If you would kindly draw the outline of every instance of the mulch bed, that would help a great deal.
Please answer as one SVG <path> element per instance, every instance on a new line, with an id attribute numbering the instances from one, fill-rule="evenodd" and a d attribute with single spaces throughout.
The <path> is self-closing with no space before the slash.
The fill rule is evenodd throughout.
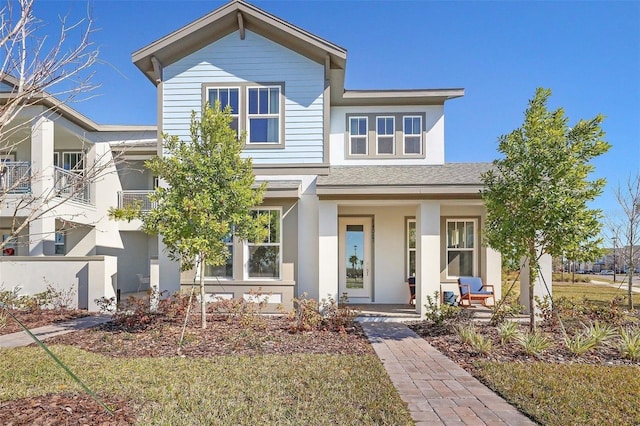
<path id="1" fill-rule="evenodd" d="M 30 329 L 53 324 L 65 321 L 88 316 L 91 314 L 86 311 L 74 309 L 46 309 L 24 310 L 14 309 L 10 311 L 26 326 Z M 0 316 L 5 317 L 0 324 L 0 335 L 15 333 L 24 330 L 12 318 L 0 309 Z"/>
<path id="2" fill-rule="evenodd" d="M 134 409 L 127 401 L 117 397 L 102 397 L 103 402 L 114 411 L 113 415 L 108 413 L 105 409 L 89 396 L 84 394 L 74 395 L 76 394 L 61 393 L 63 394 L 52 394 L 0 403 L 0 421 L 3 426 L 36 425 L 48 426 L 59 425 L 69 426 L 86 425 L 117 426 L 134 424 L 136 416 Z"/>
<path id="3" fill-rule="evenodd" d="M 475 325 L 476 330 L 484 336 L 492 339 L 492 348 L 489 354 L 481 354 L 473 350 L 470 345 L 463 344 L 451 327 L 436 327 L 432 323 L 426 321 L 410 324 L 410 328 L 442 353 L 474 375 L 476 369 L 474 364 L 479 361 L 500 362 L 519 362 L 574 363 L 598 365 L 640 365 L 640 363 L 621 358 L 616 348 L 606 345 L 602 345 L 596 349 L 580 356 L 573 355 L 567 348 L 563 340 L 563 335 L 558 327 L 540 327 L 540 331 L 553 341 L 553 345 L 538 356 L 530 356 L 525 353 L 520 344 L 513 342 L 502 345 L 497 328 L 488 324 L 479 323 Z M 521 324 L 520 331 L 524 333 L 528 330 L 528 324 Z"/>
<path id="4" fill-rule="evenodd" d="M 298 353 L 361 355 L 375 353 L 359 325 L 355 324 L 340 331 L 323 331 L 291 332 L 290 327 L 291 323 L 283 317 L 250 317 L 243 320 L 212 316 L 206 329 L 202 329 L 195 317 L 187 327 L 183 345 L 178 353 L 181 329 L 178 323 L 160 321 L 141 331 L 130 331 L 111 322 L 91 329 L 81 330 L 47 339 L 47 345 L 59 344 L 70 345 L 92 352 L 114 357 L 169 357 L 173 356 L 196 357 L 231 356 L 251 356 L 269 354 L 284 355 Z M 109 426 L 135 424 L 135 411 L 128 402 L 109 396 L 104 398 L 107 405 L 119 408 L 115 416 L 111 416 L 88 395 L 63 393 L 0 403 L 0 424 L 16 426 L 31 425 L 94 425 Z"/>
<path id="5" fill-rule="evenodd" d="M 184 337 L 184 344 L 178 352 L 182 326 L 174 323 L 160 323 L 139 332 L 130 332 L 112 323 L 108 323 L 92 329 L 82 330 L 48 339 L 46 343 L 70 345 L 92 352 L 114 357 L 166 357 L 170 356 L 203 357 L 230 355 L 250 355 L 279 354 L 283 355 L 297 353 L 356 355 L 375 354 L 359 325 L 355 324 L 343 332 L 321 330 L 295 333 L 289 330 L 290 323 L 283 317 L 268 317 L 256 316 L 250 320 L 250 325 L 244 326 L 242 320 L 229 320 L 222 318 L 215 320 L 209 320 L 206 329 L 202 329 L 196 319 L 188 325 Z"/>

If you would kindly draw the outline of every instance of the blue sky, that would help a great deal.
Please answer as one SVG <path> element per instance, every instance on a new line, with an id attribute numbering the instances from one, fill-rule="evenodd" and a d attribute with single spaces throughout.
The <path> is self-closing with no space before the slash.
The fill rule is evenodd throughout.
<path id="1" fill-rule="evenodd" d="M 464 88 L 466 96 L 446 103 L 446 162 L 491 161 L 497 157 L 497 137 L 519 127 L 527 104 L 538 86 L 553 90 L 550 107 L 563 107 L 571 123 L 603 113 L 606 138 L 613 146 L 609 152 L 594 162 L 597 176 L 608 179 L 607 191 L 593 205 L 611 215 L 618 210 L 612 193 L 619 181 L 640 171 L 640 2 L 588 1 L 553 2 L 375 1 L 252 1 L 256 6 L 347 49 L 346 89 Z M 96 67 L 95 81 L 102 85 L 91 100 L 72 106 L 100 124 L 156 124 L 155 88 L 130 61 L 132 52 L 200 17 L 225 3 L 221 1 L 126 1 L 96 0 L 91 3 L 92 13 L 99 31 L 94 36 L 103 63 Z M 84 1 L 37 0 L 35 13 L 53 30 L 56 15 L 79 15 L 87 9 Z"/>

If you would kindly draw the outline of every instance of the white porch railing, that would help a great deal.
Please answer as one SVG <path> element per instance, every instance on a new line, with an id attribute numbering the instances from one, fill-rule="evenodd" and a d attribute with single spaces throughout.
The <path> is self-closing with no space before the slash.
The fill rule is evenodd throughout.
<path id="1" fill-rule="evenodd" d="M 18 162 L 13 161 L 9 162 L 2 162 L 0 165 L 0 191 L 8 193 L 28 193 L 31 189 L 31 166 L 29 162 Z"/>
<path id="2" fill-rule="evenodd" d="M 75 201 L 86 203 L 91 203 L 90 186 L 85 177 L 79 172 L 73 172 L 54 166 L 54 176 L 55 186 L 58 196 L 63 197 L 67 197 Z"/>
<path id="3" fill-rule="evenodd" d="M 126 190 L 118 192 L 118 208 L 122 208 L 135 207 L 138 203 L 140 206 L 142 211 L 149 211 L 155 207 L 155 203 L 151 202 L 148 197 L 154 191 L 148 190 Z"/>

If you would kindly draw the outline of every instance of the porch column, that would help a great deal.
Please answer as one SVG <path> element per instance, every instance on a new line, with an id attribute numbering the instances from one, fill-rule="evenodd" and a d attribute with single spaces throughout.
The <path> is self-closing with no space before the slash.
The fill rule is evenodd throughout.
<path id="1" fill-rule="evenodd" d="M 552 256 L 545 254 L 539 259 L 540 273 L 533 282 L 534 296 L 540 298 L 541 300 L 550 293 L 552 294 Z M 520 304 L 525 306 L 526 312 L 530 313 L 531 307 L 529 303 L 529 262 L 523 262 L 523 266 L 521 269 L 520 282 L 521 280 L 520 293 Z M 540 314 L 540 310 L 536 309 L 536 314 Z M 544 277 L 544 280 L 540 277 Z"/>
<path id="2" fill-rule="evenodd" d="M 318 300 L 332 296 L 338 302 L 338 207 L 336 202 L 328 201 L 319 201 L 319 215 L 318 228 L 319 234 L 318 267 L 319 272 L 318 279 Z"/>
<path id="3" fill-rule="evenodd" d="M 31 135 L 31 191 L 36 200 L 31 208 L 38 209 L 52 196 L 52 189 L 54 185 L 53 155 L 54 141 L 54 122 L 41 116 L 32 122 Z M 29 224 L 29 256 L 51 255 L 55 254 L 55 218 L 51 212 L 33 221 Z"/>
<path id="4" fill-rule="evenodd" d="M 416 244 L 417 248 L 416 271 L 416 312 L 422 316 L 424 315 L 426 296 L 440 290 L 440 259 L 441 255 L 440 240 L 440 203 L 437 201 L 424 201 L 419 204 L 416 214 Z"/>

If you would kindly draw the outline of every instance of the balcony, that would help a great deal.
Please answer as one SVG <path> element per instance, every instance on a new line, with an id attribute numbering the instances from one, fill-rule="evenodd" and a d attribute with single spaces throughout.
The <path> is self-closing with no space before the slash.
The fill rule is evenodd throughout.
<path id="1" fill-rule="evenodd" d="M 139 205 L 142 211 L 149 211 L 155 207 L 155 203 L 151 202 L 148 197 L 154 191 L 150 190 L 125 190 L 118 192 L 118 208 L 128 208 L 135 207 Z"/>
<path id="2" fill-rule="evenodd" d="M 20 194 L 29 193 L 31 190 L 31 166 L 29 162 L 3 162 L 0 167 L 0 191 L 7 193 L 16 193 Z"/>
<path id="3" fill-rule="evenodd" d="M 90 185 L 80 171 L 68 171 L 54 165 L 54 179 L 57 196 L 83 203 L 91 203 Z"/>
<path id="4" fill-rule="evenodd" d="M 90 186 L 81 172 L 71 172 L 54 166 L 54 187 L 56 192 L 56 196 L 83 203 L 91 203 Z M 31 193 L 31 183 L 32 175 L 31 164 L 28 162 L 3 162 L 0 167 L 0 191 L 4 193 L 17 194 L 26 194 Z"/>

